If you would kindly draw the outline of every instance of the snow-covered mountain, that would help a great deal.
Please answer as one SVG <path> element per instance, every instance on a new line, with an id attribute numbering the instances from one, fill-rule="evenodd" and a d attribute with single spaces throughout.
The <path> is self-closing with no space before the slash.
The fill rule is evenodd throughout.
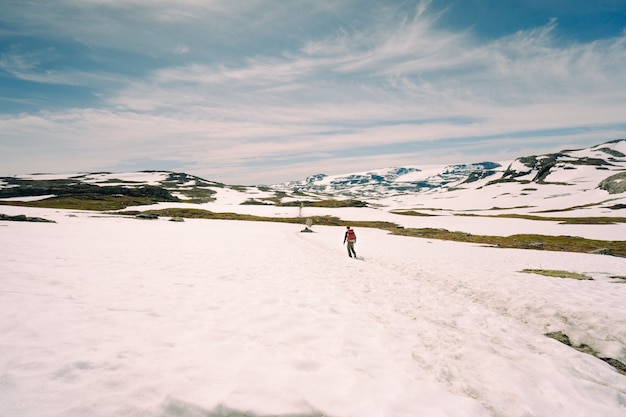
<path id="1" fill-rule="evenodd" d="M 304 180 L 275 185 L 271 188 L 284 191 L 331 194 L 341 196 L 376 198 L 394 195 L 424 193 L 430 194 L 453 191 L 459 189 L 478 189 L 500 183 L 508 182 L 527 185 L 543 185 L 547 184 L 574 185 L 586 184 L 591 187 L 599 187 L 614 193 L 624 191 L 617 185 L 626 181 L 626 138 L 605 143 L 587 149 L 567 150 L 551 154 L 519 157 L 513 161 L 501 162 L 483 162 L 479 163 L 421 167 L 413 166 L 387 168 L 364 172 L 330 176 L 323 174 L 312 175 Z"/>
<path id="2" fill-rule="evenodd" d="M 489 214 L 494 210 L 505 210 L 509 213 L 524 214 L 559 211 L 571 216 L 622 216 L 626 206 L 626 139 L 619 139 L 583 149 L 567 150 L 550 154 L 519 157 L 513 161 L 435 166 L 416 166 L 394 167 L 341 175 L 314 174 L 304 180 L 266 186 L 236 186 L 219 183 L 188 174 L 163 171 L 147 171 L 127 173 L 98 173 L 67 175 L 37 174 L 0 178 L 0 204 L 13 204 L 10 199 L 22 201 L 26 198 L 45 200 L 36 204 L 42 207 L 68 207 L 68 199 L 83 201 L 107 201 L 108 205 L 93 205 L 88 209 L 109 210 L 131 206 L 159 204 L 189 205 L 215 211 L 240 211 L 232 206 L 247 205 L 282 206 L 373 207 L 390 211 L 419 211 L 423 214 L 435 212 Z M 84 205 L 71 203 L 70 208 L 80 208 Z"/>
<path id="3" fill-rule="evenodd" d="M 414 167 L 394 167 L 358 173 L 330 176 L 323 174 L 312 175 L 303 181 L 297 181 L 275 185 L 272 188 L 287 191 L 329 193 L 340 195 L 364 197 L 374 197 L 400 193 L 414 193 L 440 189 L 466 181 L 474 181 L 494 175 L 503 170 L 501 164 L 490 162 L 444 166 Z"/>
<path id="4" fill-rule="evenodd" d="M 381 169 L 365 172 L 331 176 L 320 174 L 309 177 L 305 180 L 274 185 L 272 189 L 303 199 L 338 199 L 359 200 L 370 206 L 386 207 L 390 210 L 420 210 L 422 214 L 435 212 L 488 214 L 494 210 L 505 211 L 509 213 L 526 214 L 558 211 L 570 216 L 623 216 L 623 211 L 626 207 L 626 139 L 619 139 L 583 149 L 567 150 L 551 154 L 524 156 L 511 161 L 424 167 L 410 166 Z"/>

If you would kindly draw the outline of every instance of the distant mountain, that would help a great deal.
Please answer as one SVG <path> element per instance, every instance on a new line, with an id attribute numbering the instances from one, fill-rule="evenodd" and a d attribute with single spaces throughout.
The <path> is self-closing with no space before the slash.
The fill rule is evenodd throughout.
<path id="1" fill-rule="evenodd" d="M 350 196 L 361 196 L 374 197 L 378 195 L 386 195 L 390 193 L 416 193 L 445 188 L 462 183 L 468 183 L 493 176 L 504 171 L 501 164 L 492 162 L 483 162 L 474 164 L 463 164 L 423 168 L 413 167 L 395 167 L 375 170 L 366 172 L 332 176 L 321 174 L 308 177 L 305 180 L 273 185 L 272 189 L 295 192 L 308 192 L 329 193 Z"/>
<path id="2" fill-rule="evenodd" d="M 183 173 L 163 171 L 146 171 L 127 173 L 97 173 L 66 175 L 36 174 L 0 178 L 0 204 L 13 205 L 98 210 L 115 210 L 130 206 L 148 205 L 160 203 L 189 203 L 197 205 L 216 203 L 231 205 L 260 205 L 342 207 L 386 207 L 390 210 L 398 209 L 445 210 L 460 212 L 508 208 L 561 211 L 593 206 L 615 213 L 626 208 L 626 139 L 619 139 L 584 149 L 568 150 L 550 154 L 525 156 L 506 162 L 486 162 L 440 166 L 416 166 L 394 167 L 341 175 L 315 174 L 303 180 L 267 186 L 231 186 Z"/>
<path id="3" fill-rule="evenodd" d="M 0 200 L 0 204 L 28 205 L 47 207 L 97 209 L 104 210 L 122 208 L 129 205 L 142 205 L 163 202 L 176 202 L 205 203 L 213 200 L 217 189 L 229 187 L 223 184 L 203 179 L 189 174 L 159 171 L 143 171 L 128 173 L 113 173 L 105 172 L 69 175 L 45 174 L 35 174 L 0 178 Z M 32 197 L 32 204 L 22 203 L 25 197 Z"/>
<path id="4" fill-rule="evenodd" d="M 537 184 L 551 184 L 570 185 L 588 183 L 612 193 L 620 193 L 625 191 L 626 183 L 626 139 L 619 139 L 584 149 L 564 150 L 558 153 L 520 157 L 511 162 L 483 162 L 472 164 L 460 164 L 441 167 L 421 167 L 412 166 L 387 168 L 364 172 L 330 176 L 323 174 L 312 175 L 304 180 L 274 185 L 270 188 L 285 192 L 329 194 L 339 196 L 368 198 L 387 197 L 391 195 L 435 193 L 465 189 L 477 189 L 500 183 Z"/>

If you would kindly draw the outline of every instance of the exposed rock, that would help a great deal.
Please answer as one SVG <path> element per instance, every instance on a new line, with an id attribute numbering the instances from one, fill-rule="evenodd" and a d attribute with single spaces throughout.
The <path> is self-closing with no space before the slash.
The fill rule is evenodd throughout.
<path id="1" fill-rule="evenodd" d="M 609 177 L 600 182 L 599 188 L 607 191 L 611 194 L 617 194 L 621 193 L 626 192 L 626 172 L 622 172 L 617 174 L 616 174 Z"/>
<path id="2" fill-rule="evenodd" d="M 118 211 L 113 213 L 115 214 L 125 216 L 136 216 L 142 213 L 140 212 L 142 211 L 134 210 L 128 210 L 124 211 Z"/>
<path id="3" fill-rule="evenodd" d="M 626 155 L 618 151 L 611 148 L 605 147 L 597 149 L 614 157 L 619 158 L 626 158 Z M 615 141 L 613 142 L 608 142 L 611 143 L 615 143 L 620 141 Z"/>
<path id="4" fill-rule="evenodd" d="M 622 283 L 626 283 L 626 276 L 614 275 L 612 276 L 608 277 L 617 281 L 614 282 Z"/>
<path id="5" fill-rule="evenodd" d="M 562 332 L 560 331 L 556 331 L 558 332 L 554 332 L 546 333 L 545 336 L 556 340 L 569 346 L 573 346 L 568 336 Z"/>
<path id="6" fill-rule="evenodd" d="M 583 353 L 589 354 L 596 357 L 601 360 L 607 363 L 617 370 L 621 374 L 626 375 L 626 365 L 620 361 L 614 358 L 602 357 L 591 347 L 585 344 L 573 345 L 569 337 L 564 333 L 560 331 L 547 333 L 546 332 L 545 336 L 556 340 L 579 351 Z"/>
<path id="7" fill-rule="evenodd" d="M 603 159 L 597 158 L 583 157 L 569 162 L 574 165 L 586 165 L 600 167 L 609 166 L 614 165 L 610 163 Z"/>
<path id="8" fill-rule="evenodd" d="M 31 196 L 56 195 L 60 197 L 70 196 L 83 199 L 96 199 L 102 196 L 112 196 L 151 197 L 158 201 L 171 202 L 177 202 L 181 200 L 171 195 L 169 191 L 161 187 L 149 185 L 131 186 L 102 186 L 84 183 L 77 179 L 45 180 L 36 180 L 22 179 L 10 177 L 4 177 L 0 179 L 7 183 L 9 187 L 0 188 L 0 198 L 5 198 Z"/>
<path id="9" fill-rule="evenodd" d="M 613 251 L 611 249 L 605 248 L 601 248 L 590 252 L 588 253 L 593 254 L 610 255 L 614 255 Z"/>
<path id="10" fill-rule="evenodd" d="M 614 204 L 616 205 L 609 206 L 606 208 L 613 210 L 615 210 L 626 209 L 626 204 Z"/>
<path id="11" fill-rule="evenodd" d="M 158 219 L 159 217 L 159 215 L 154 213 L 140 213 L 142 214 L 137 214 L 135 217 L 139 219 L 144 219 L 151 220 Z"/>
<path id="12" fill-rule="evenodd" d="M 503 174 L 501 179 L 505 179 L 509 178 L 512 179 L 523 176 L 536 172 L 533 181 L 543 181 L 549 173 L 551 168 L 555 166 L 559 159 L 568 156 L 562 153 L 556 153 L 552 154 L 544 155 L 540 157 L 536 156 L 529 156 L 517 158 L 515 161 L 528 169 L 522 170 L 516 170 L 511 167 L 515 164 L 511 164 Z"/>
<path id="13" fill-rule="evenodd" d="M 30 222 L 53 223 L 57 223 L 54 221 L 37 217 L 30 217 L 23 215 L 17 215 L 13 216 L 2 214 L 0 214 L 0 221 L 13 221 Z"/>
<path id="14" fill-rule="evenodd" d="M 618 370 L 618 372 L 624 375 L 626 375 L 626 365 L 620 361 L 612 358 L 599 358 L 602 360 L 606 362 L 613 367 Z"/>
<path id="15" fill-rule="evenodd" d="M 493 175 L 495 174 L 495 171 L 491 170 L 487 170 L 481 171 L 482 170 L 478 170 L 470 173 L 465 181 L 462 182 L 462 184 L 467 184 L 478 181 Z"/>

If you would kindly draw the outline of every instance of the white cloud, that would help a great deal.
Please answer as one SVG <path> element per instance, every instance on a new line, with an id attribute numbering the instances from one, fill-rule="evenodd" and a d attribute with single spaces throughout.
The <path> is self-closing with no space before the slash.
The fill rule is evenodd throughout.
<path id="1" fill-rule="evenodd" d="M 0 150 L 16 162 L 3 163 L 5 169 L 53 170 L 30 163 L 45 164 L 45 159 L 33 156 L 43 148 L 48 155 L 76 154 L 81 156 L 68 163 L 80 170 L 119 165 L 119 160 L 163 160 L 198 161 L 193 168 L 217 175 L 232 175 L 248 166 L 264 165 L 267 178 L 311 168 L 301 160 L 316 159 L 315 168 L 351 167 L 357 171 L 385 164 L 448 158 L 454 154 L 444 145 L 459 138 L 473 139 L 476 148 L 459 146 L 467 156 L 488 156 L 479 150 L 493 145 L 492 155 L 503 156 L 502 145 L 508 143 L 514 150 L 529 140 L 567 142 L 562 132 L 580 128 L 582 133 L 571 134 L 572 141 L 623 134 L 626 121 L 623 111 L 626 93 L 626 36 L 589 43 L 562 44 L 552 36 L 558 22 L 485 43 L 468 32 L 445 31 L 437 27 L 438 16 L 429 14 L 424 1 L 412 17 L 381 16 L 376 26 L 342 28 L 333 33 L 314 36 L 278 53 L 275 49 L 260 50 L 231 61 L 203 59 L 194 54 L 203 39 L 172 40 L 163 48 L 186 60 L 156 69 L 140 80 L 94 72 L 37 70 L 41 58 L 14 51 L 0 57 L 0 66 L 22 80 L 94 86 L 113 81 L 124 87 L 101 92 L 104 107 L 2 117 Z M 227 8 L 227 2 L 103 1 L 80 2 L 67 0 L 62 4 L 69 8 L 106 9 L 133 8 L 148 9 L 162 20 L 190 19 L 210 12 L 234 17 L 270 3 L 252 2 Z M 117 44 L 131 30 L 125 25 L 120 33 L 98 42 Z M 103 33 L 98 29 L 72 28 L 88 39 Z M 131 9 L 132 19 L 159 20 L 152 15 L 144 16 Z M 414 153 L 414 146 L 423 149 L 428 144 L 429 154 Z M 361 154 L 357 159 L 347 156 L 357 148 Z M 331 7 L 331 2 L 321 2 L 316 7 Z M 89 14 L 101 24 L 107 19 Z M 367 156 L 368 146 L 376 155 Z M 281 12 L 273 7 L 270 16 Z M 158 35 L 151 42 L 161 41 Z"/>

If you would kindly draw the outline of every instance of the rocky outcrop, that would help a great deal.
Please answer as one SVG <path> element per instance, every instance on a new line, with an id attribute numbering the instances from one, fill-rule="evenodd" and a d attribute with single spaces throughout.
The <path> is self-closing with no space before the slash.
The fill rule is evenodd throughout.
<path id="1" fill-rule="evenodd" d="M 6 198 L 32 196 L 55 195 L 60 197 L 69 196 L 84 199 L 92 199 L 104 196 L 116 196 L 147 197 L 152 198 L 157 201 L 170 202 L 174 202 L 181 201 L 176 197 L 172 196 L 170 192 L 162 187 L 150 185 L 128 186 L 102 186 L 84 183 L 79 180 L 73 179 L 51 180 L 37 180 L 23 179 L 11 177 L 0 178 L 7 186 L 0 188 L 0 198 Z"/>
<path id="2" fill-rule="evenodd" d="M 626 192 L 626 172 L 622 172 L 611 176 L 605 179 L 599 184 L 599 188 L 607 191 L 611 194 L 618 194 Z"/>
<path id="3" fill-rule="evenodd" d="M 30 217 L 23 215 L 17 215 L 13 216 L 2 214 L 0 214 L 0 221 L 10 221 L 29 222 L 52 223 L 57 223 L 54 221 L 37 217 Z"/>
<path id="4" fill-rule="evenodd" d="M 507 169 L 502 176 L 502 179 L 513 179 L 533 173 L 535 174 L 532 181 L 543 181 L 550 171 L 551 168 L 555 166 L 559 159 L 565 157 L 566 155 L 562 153 L 557 153 L 553 154 L 543 155 L 541 157 L 535 156 L 531 156 L 521 157 L 516 160 L 517 164 L 512 164 Z M 519 169 L 520 166 L 527 168 L 525 169 Z M 517 166 L 519 168 L 513 168 L 513 166 Z"/>
<path id="5" fill-rule="evenodd" d="M 589 354 L 607 363 L 613 367 L 618 372 L 623 375 L 626 375 L 626 365 L 620 361 L 616 359 L 607 357 L 603 357 L 596 351 L 591 347 L 585 344 L 575 345 L 571 342 L 570 338 L 564 333 L 560 331 L 547 333 L 546 332 L 545 336 L 556 340 L 581 352 Z"/>

